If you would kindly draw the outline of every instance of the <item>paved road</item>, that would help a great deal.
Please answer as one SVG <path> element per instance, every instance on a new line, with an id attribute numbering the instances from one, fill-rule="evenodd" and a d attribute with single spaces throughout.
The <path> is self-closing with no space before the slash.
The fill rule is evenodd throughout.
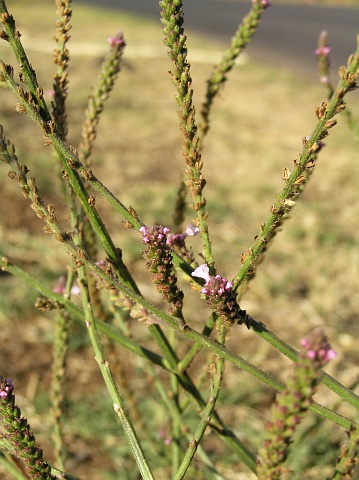
<path id="1" fill-rule="evenodd" d="M 359 32 L 359 8 L 326 7 L 315 5 L 280 5 L 274 3 L 265 11 L 263 21 L 247 52 L 256 58 L 277 65 L 286 65 L 299 71 L 302 75 L 311 79 L 317 75 L 313 52 L 315 48 L 319 33 L 323 30 L 327 30 L 332 51 L 331 59 L 335 68 L 345 63 L 349 54 L 353 52 L 356 46 L 356 37 Z M 230 38 L 236 29 L 238 22 L 249 10 L 250 2 L 238 3 L 233 1 L 213 0 L 184 0 L 186 27 L 216 38 L 228 44 Z M 108 8 L 113 8 L 157 19 L 159 15 L 158 0 L 76 0 L 81 3 L 85 3 Z"/>

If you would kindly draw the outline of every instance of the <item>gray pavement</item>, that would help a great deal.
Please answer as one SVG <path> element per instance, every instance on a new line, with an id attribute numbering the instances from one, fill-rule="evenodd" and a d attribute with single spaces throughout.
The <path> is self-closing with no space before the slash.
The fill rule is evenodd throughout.
<path id="1" fill-rule="evenodd" d="M 250 45 L 247 52 L 257 59 L 276 65 L 285 65 L 298 72 L 300 76 L 311 80 L 317 76 L 314 52 L 319 34 L 323 30 L 327 30 L 332 51 L 331 58 L 335 69 L 346 62 L 347 58 L 356 48 L 356 37 L 359 32 L 359 1 L 358 8 L 328 7 L 310 4 L 296 5 L 277 4 L 273 3 L 264 13 L 263 20 Z M 220 40 L 227 45 L 240 20 L 248 11 L 250 7 L 250 1 L 243 2 L 216 0 L 184 0 L 185 20 L 185 25 L 188 31 L 193 30 Z M 121 10 L 159 20 L 159 9 L 158 0 L 77 0 L 78 2 L 104 8 Z"/>

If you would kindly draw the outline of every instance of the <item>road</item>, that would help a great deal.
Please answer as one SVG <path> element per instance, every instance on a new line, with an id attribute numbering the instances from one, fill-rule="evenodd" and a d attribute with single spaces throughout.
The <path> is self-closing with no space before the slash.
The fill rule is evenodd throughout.
<path id="1" fill-rule="evenodd" d="M 299 75 L 312 79 L 317 75 L 315 61 L 313 52 L 316 46 L 318 35 L 323 30 L 327 30 L 330 44 L 332 48 L 331 58 L 333 65 L 336 69 L 347 61 L 347 57 L 356 49 L 356 37 L 359 32 L 359 8 L 329 7 L 308 4 L 302 5 L 294 5 L 276 4 L 274 0 L 272 5 L 264 13 L 263 20 L 247 51 L 253 58 L 276 65 L 284 65 L 297 71 Z M 250 7 L 250 2 L 239 3 L 234 1 L 212 0 L 184 0 L 185 20 L 185 25 L 188 31 L 194 30 L 222 41 L 227 44 L 235 31 L 239 21 L 248 11 Z M 159 11 L 158 0 L 76 0 L 79 2 L 107 8 L 113 8 L 157 19 L 159 18 Z"/>

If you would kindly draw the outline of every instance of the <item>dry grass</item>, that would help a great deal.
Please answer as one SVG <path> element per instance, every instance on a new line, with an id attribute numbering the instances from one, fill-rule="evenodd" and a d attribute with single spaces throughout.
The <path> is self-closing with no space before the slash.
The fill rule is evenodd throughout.
<path id="1" fill-rule="evenodd" d="M 354 340 L 358 337 L 359 287 L 359 231 L 357 224 L 359 201 L 357 190 L 359 182 L 358 149 L 342 118 L 327 140 L 314 174 L 303 196 L 269 250 L 243 300 L 243 307 L 276 334 L 296 348 L 303 333 L 320 324 L 324 326 L 339 356 L 328 369 L 347 386 L 358 378 L 358 351 Z M 69 105 L 70 143 L 76 147 L 89 88 L 97 74 L 106 38 L 121 26 L 128 43 L 128 54 L 116 89 L 101 122 L 94 158 L 94 172 L 126 205 L 132 205 L 146 224 L 159 223 L 170 225 L 175 191 L 184 168 L 180 152 L 181 139 L 166 54 L 158 24 L 138 21 L 130 16 L 75 6 Z M 301 149 L 301 138 L 310 134 L 315 124 L 314 106 L 324 99 L 325 93 L 319 85 L 307 84 L 289 71 L 265 67 L 248 60 L 236 68 L 214 109 L 212 127 L 204 153 L 204 175 L 209 183 L 204 192 L 208 201 L 210 233 L 219 272 L 230 279 L 240 266 L 240 255 L 249 248 L 277 193 L 282 187 L 282 169 L 291 165 Z M 2 347 L 0 357 L 3 373 L 14 378 L 25 410 L 35 428 L 41 429 L 38 413 L 44 414 L 46 402 L 43 398 L 49 379 L 51 325 L 48 318 L 33 309 L 35 295 L 20 288 L 13 279 L 2 278 L 3 297 L 0 316 Z M 25 268 L 52 280 L 65 269 L 67 255 L 55 241 L 41 232 L 41 225 L 18 192 L 15 184 L 8 179 L 3 164 L 0 185 L 3 199 L 0 204 L 2 253 L 19 260 Z M 4 125 L 5 133 L 17 147 L 20 160 L 28 165 L 46 201 L 52 201 L 60 213 L 64 209 L 58 187 L 54 187 L 54 158 L 49 148 L 42 145 L 41 135 L 25 116 L 21 116 L 13 110 L 14 99 L 4 90 L 0 110 L 0 122 Z M 43 0 L 34 8 L 28 8 L 29 2 L 11 7 L 45 92 L 51 88 L 51 66 L 52 6 Z M 249 404 L 235 408 L 229 403 L 219 410 L 230 423 L 243 426 L 249 418 L 258 417 L 257 425 L 247 425 L 246 435 L 255 446 L 271 398 L 267 391 L 250 389 L 245 377 L 228 366 L 225 386 L 239 404 L 244 397 Z M 97 388 L 100 379 L 90 350 L 84 345 L 74 344 L 69 367 L 69 384 L 76 383 L 72 409 L 85 394 L 89 403 L 83 409 L 94 408 L 99 416 Z M 121 219 L 99 198 L 99 209 L 144 292 L 154 301 L 158 300 L 146 283 L 148 278 L 140 262 L 141 238 L 122 227 Z M 284 378 L 288 372 L 276 354 L 250 332 L 234 328 L 228 343 L 230 347 L 266 370 Z M 99 444 L 94 438 L 96 424 L 74 437 L 71 415 L 66 430 L 71 451 L 85 454 L 84 462 L 74 458 L 73 474 L 96 480 L 103 458 L 96 454 Z M 191 59 L 197 106 L 201 103 L 207 78 L 212 69 L 210 61 L 221 46 L 191 35 L 188 45 L 197 51 Z M 115 448 L 118 433 L 109 420 L 103 419 L 110 432 L 102 437 L 107 454 Z M 187 305 L 194 326 L 205 320 L 203 303 Z M 354 112 L 358 112 L 359 95 L 353 92 L 348 99 Z M 132 388 L 147 393 L 142 378 L 135 380 Z M 330 407 L 335 398 L 327 393 L 318 399 Z M 117 459 L 111 467 L 114 472 L 124 467 Z M 0 57 L 7 59 L 9 51 L 0 45 Z M 137 360 L 133 359 L 130 374 L 136 375 Z M 236 391 L 239 377 L 244 382 L 240 393 Z M 150 394 L 147 407 L 150 411 L 155 401 Z M 348 407 L 339 407 L 342 414 L 350 414 Z M 199 251 L 199 241 L 194 239 L 194 249 Z M 86 415 L 79 407 L 77 414 Z"/>

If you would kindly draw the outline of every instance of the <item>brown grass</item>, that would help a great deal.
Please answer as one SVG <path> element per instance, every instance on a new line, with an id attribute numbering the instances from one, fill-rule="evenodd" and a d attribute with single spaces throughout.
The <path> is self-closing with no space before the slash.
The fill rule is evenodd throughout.
<path id="1" fill-rule="evenodd" d="M 359 182 L 358 147 L 342 118 L 331 132 L 310 183 L 283 230 L 275 239 L 246 294 L 242 306 L 284 340 L 297 348 L 301 336 L 317 325 L 323 325 L 339 355 L 328 370 L 347 386 L 358 377 L 358 350 L 354 340 L 358 337 L 359 231 L 357 224 L 359 202 L 357 188 Z M 74 51 L 70 71 L 69 119 L 71 144 L 77 146 L 88 91 L 98 71 L 107 37 L 122 27 L 128 44 L 128 52 L 118 84 L 101 122 L 93 160 L 95 173 L 125 205 L 132 205 L 146 224 L 159 223 L 170 225 L 175 191 L 184 169 L 173 88 L 167 72 L 169 68 L 159 24 L 137 20 L 127 15 L 75 6 L 71 47 Z M 249 248 L 277 193 L 282 187 L 282 168 L 291 166 L 301 148 L 301 138 L 310 134 L 315 124 L 314 107 L 326 97 L 321 85 L 309 84 L 289 71 L 265 67 L 248 59 L 236 67 L 214 108 L 212 127 L 203 155 L 210 230 L 219 273 L 231 278 L 240 266 L 240 255 Z M 0 314 L 1 336 L 0 362 L 4 374 L 14 378 L 25 411 L 35 429 L 44 427 L 37 416 L 46 403 L 38 402 L 49 382 L 51 319 L 32 308 L 36 295 L 22 289 L 14 279 L 2 278 L 4 297 Z M 66 268 L 67 253 L 41 231 L 41 222 L 35 217 L 14 183 L 8 179 L 3 164 L 0 185 L 3 199 L 0 205 L 2 253 L 17 259 L 27 269 L 45 276 L 51 281 Z M 60 213 L 64 207 L 54 174 L 56 162 L 49 148 L 42 145 L 41 135 L 26 117 L 13 110 L 14 99 L 4 90 L 2 97 L 0 116 L 7 136 L 16 145 L 20 160 L 28 165 L 46 201 L 52 201 Z M 51 45 L 47 39 L 53 35 L 53 7 L 43 0 L 33 9 L 26 4 L 11 6 L 41 84 L 47 92 L 51 87 Z M 138 235 L 123 229 L 121 219 L 98 197 L 98 205 L 108 227 L 145 294 L 153 301 L 157 301 L 140 261 L 141 242 Z M 276 353 L 249 332 L 235 328 L 227 344 L 241 355 L 284 379 L 288 373 Z M 70 359 L 69 384 L 75 383 L 77 396 L 95 403 L 99 376 L 89 348 L 76 345 Z M 83 463 L 75 457 L 73 474 L 89 479 L 98 479 L 103 458 L 96 455 L 98 444 L 91 436 L 96 429 L 74 437 L 71 419 L 67 432 L 70 450 L 91 455 Z M 212 69 L 211 60 L 221 46 L 191 34 L 188 45 L 200 53 L 201 62 L 192 60 L 192 72 L 198 111 L 204 94 L 205 81 Z M 263 389 L 254 392 L 244 384 L 243 389 L 251 398 L 248 407 L 222 407 L 229 422 L 241 422 L 260 413 L 254 436 L 262 429 L 261 418 L 268 415 L 267 406 L 271 398 Z M 186 306 L 194 326 L 204 322 L 203 303 L 197 302 Z M 237 389 L 238 371 L 228 366 L 226 378 L 228 392 Z M 118 436 L 117 426 L 103 439 L 109 452 Z M 354 112 L 358 110 L 358 93 L 347 98 Z M 326 394 L 317 398 L 330 407 L 335 397 Z M 7 61 L 10 51 L 0 44 L 0 57 Z M 193 239 L 194 250 L 200 251 L 199 240 Z M 351 414 L 349 407 L 340 407 L 343 414 Z M 136 386 L 146 392 L 146 388 L 136 379 Z M 132 375 L 139 362 L 133 358 Z M 189 223 L 193 214 L 189 210 L 187 218 Z M 121 468 L 116 462 L 112 469 Z"/>

